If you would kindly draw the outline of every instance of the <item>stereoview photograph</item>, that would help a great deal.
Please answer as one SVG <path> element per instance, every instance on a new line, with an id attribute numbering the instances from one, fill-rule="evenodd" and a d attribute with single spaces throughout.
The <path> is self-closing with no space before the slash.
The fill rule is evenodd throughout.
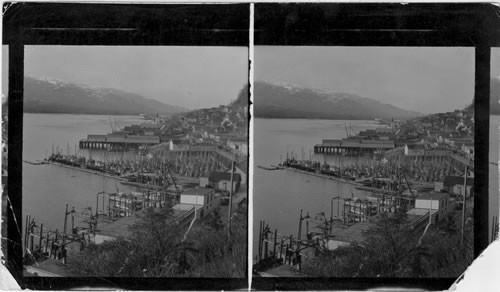
<path id="1" fill-rule="evenodd" d="M 253 269 L 254 275 L 286 277 L 349 277 L 406 278 L 420 277 L 457 278 L 473 262 L 474 154 L 474 48 L 386 47 L 304 47 L 255 46 L 255 70 L 254 111 L 255 115 Z"/>
<path id="2" fill-rule="evenodd" d="M 25 46 L 22 201 L 23 225 L 23 262 L 26 276 L 103 277 L 196 277 L 243 278 L 247 275 L 248 97 L 248 47 L 102 46 Z"/>

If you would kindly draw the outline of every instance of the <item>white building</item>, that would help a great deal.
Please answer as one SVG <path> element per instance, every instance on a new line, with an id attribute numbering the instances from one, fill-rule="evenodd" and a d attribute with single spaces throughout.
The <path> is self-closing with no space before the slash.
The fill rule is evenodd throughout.
<path id="1" fill-rule="evenodd" d="M 457 196 L 462 197 L 466 194 L 466 198 L 469 198 L 473 194 L 474 190 L 473 188 L 474 184 L 474 178 L 468 177 L 466 183 L 464 177 L 460 176 L 446 176 L 443 181 L 438 181 L 434 183 L 434 189 L 436 192 L 445 191 L 449 193 Z"/>
<path id="2" fill-rule="evenodd" d="M 181 194 L 180 199 L 180 203 L 173 207 L 174 210 L 184 210 L 188 208 L 196 208 L 197 218 L 201 218 L 212 212 L 216 208 L 220 205 L 220 198 L 214 189 L 201 187 L 195 187 L 197 188 L 187 189 Z"/>
<path id="3" fill-rule="evenodd" d="M 239 153 L 246 155 L 248 154 L 248 141 L 245 137 L 244 139 L 238 138 L 232 138 L 227 141 L 227 146 Z"/>
<path id="4" fill-rule="evenodd" d="M 415 203 L 415 208 L 407 212 L 407 214 L 412 215 L 425 215 L 430 211 L 432 215 L 432 223 L 436 223 L 445 218 L 448 213 L 453 207 L 450 201 L 450 196 L 448 193 L 444 193 L 430 192 L 422 195 L 416 198 Z"/>

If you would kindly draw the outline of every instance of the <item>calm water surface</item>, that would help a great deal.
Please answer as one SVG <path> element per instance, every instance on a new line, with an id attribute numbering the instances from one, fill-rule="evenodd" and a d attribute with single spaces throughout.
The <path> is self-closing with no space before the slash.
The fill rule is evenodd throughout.
<path id="1" fill-rule="evenodd" d="M 65 207 L 66 201 L 70 207 L 74 205 L 78 215 L 77 220 L 83 218 L 84 208 L 91 206 L 95 209 L 97 193 L 103 191 L 111 192 L 120 191 L 131 191 L 130 187 L 119 184 L 117 180 L 53 165 L 34 165 L 23 163 L 22 193 L 23 197 L 23 216 L 29 214 L 36 219 L 37 223 L 42 223 L 52 229 L 63 229 Z M 25 114 L 23 126 L 23 159 L 32 161 L 43 159 L 52 152 L 52 147 L 59 148 L 65 155 L 69 147 L 69 153 L 74 153 L 75 147 L 81 139 L 86 138 L 88 134 L 105 134 L 111 132 L 110 119 L 117 122 L 122 127 L 143 122 L 139 117 L 133 116 L 72 115 L 66 114 Z M 85 154 L 77 149 L 79 155 Z"/>

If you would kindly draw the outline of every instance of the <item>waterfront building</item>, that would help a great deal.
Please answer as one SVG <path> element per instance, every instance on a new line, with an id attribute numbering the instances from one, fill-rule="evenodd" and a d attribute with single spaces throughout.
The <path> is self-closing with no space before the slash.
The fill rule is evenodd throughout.
<path id="1" fill-rule="evenodd" d="M 197 218 L 201 218 L 212 212 L 215 209 L 219 207 L 221 199 L 220 194 L 216 193 L 214 189 L 210 188 L 197 187 L 195 188 L 187 189 L 181 194 L 180 199 L 180 203 L 171 208 L 175 211 L 187 211 L 192 209 L 196 210 L 196 214 Z"/>
<path id="2" fill-rule="evenodd" d="M 465 142 L 461 144 L 461 149 L 469 158 L 473 158 L 474 156 L 474 142 Z"/>
<path id="3" fill-rule="evenodd" d="M 445 218 L 448 213 L 454 208 L 454 202 L 450 198 L 450 194 L 442 192 L 431 192 L 429 193 L 423 194 L 415 199 L 415 207 L 407 212 L 408 215 L 413 215 L 422 216 L 427 215 L 431 212 L 431 222 L 436 223 Z"/>
<path id="4" fill-rule="evenodd" d="M 314 153 L 335 154 L 345 153 L 348 154 L 371 153 L 382 150 L 390 150 L 395 148 L 395 144 L 394 141 L 373 140 L 361 139 L 346 139 L 342 140 L 330 139 L 322 139 L 322 144 L 314 145 Z"/>
<path id="5" fill-rule="evenodd" d="M 241 154 L 246 155 L 248 154 L 248 139 L 246 138 L 239 138 L 235 137 L 233 138 L 229 138 L 227 142 L 227 146 L 228 146 L 233 150 Z"/>
<path id="6" fill-rule="evenodd" d="M 208 181 L 207 185 L 219 190 L 228 191 L 228 193 L 231 189 L 231 172 L 224 172 L 214 171 L 209 174 Z M 232 191 L 234 192 L 238 192 L 241 182 L 241 175 L 235 172 L 233 176 L 233 180 Z M 202 180 L 206 183 L 206 178 Z"/>
<path id="7" fill-rule="evenodd" d="M 248 163 L 247 159 L 243 159 L 240 163 L 236 164 L 235 169 L 235 174 L 239 174 L 241 177 L 241 183 L 242 185 L 246 185 L 247 183 L 247 179 Z"/>
<path id="8" fill-rule="evenodd" d="M 126 134 L 118 134 L 114 134 L 102 135 L 88 135 L 87 139 L 80 140 L 79 145 L 79 149 L 96 149 L 119 150 L 138 149 L 144 147 L 156 145 L 160 143 L 160 139 L 159 136 L 132 135 Z"/>
<path id="9" fill-rule="evenodd" d="M 438 181 L 434 183 L 434 191 L 444 191 L 449 193 L 455 195 L 462 197 L 467 193 L 467 198 L 469 198 L 473 191 L 474 182 L 474 178 L 467 178 L 466 184 L 463 176 L 446 176 L 443 181 Z M 466 186 L 464 188 L 464 183 Z"/>

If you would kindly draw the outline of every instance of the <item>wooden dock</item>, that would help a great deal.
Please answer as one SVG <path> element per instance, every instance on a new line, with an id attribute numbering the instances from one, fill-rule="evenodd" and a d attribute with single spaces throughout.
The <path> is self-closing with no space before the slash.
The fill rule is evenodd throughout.
<path id="1" fill-rule="evenodd" d="M 290 167 L 284 167 L 284 169 L 289 170 L 300 173 L 317 177 L 326 179 L 333 180 L 344 183 L 350 184 L 356 186 L 363 186 L 363 185 L 357 182 L 336 177 L 323 174 L 314 172 L 311 172 L 305 171 Z"/>
<path id="2" fill-rule="evenodd" d="M 85 168 L 72 166 L 56 162 L 50 161 L 48 161 L 47 164 L 49 164 L 67 168 L 72 169 L 78 171 L 84 172 L 101 176 L 116 179 L 122 181 L 126 181 L 126 179 L 122 177 L 98 171 Z"/>

